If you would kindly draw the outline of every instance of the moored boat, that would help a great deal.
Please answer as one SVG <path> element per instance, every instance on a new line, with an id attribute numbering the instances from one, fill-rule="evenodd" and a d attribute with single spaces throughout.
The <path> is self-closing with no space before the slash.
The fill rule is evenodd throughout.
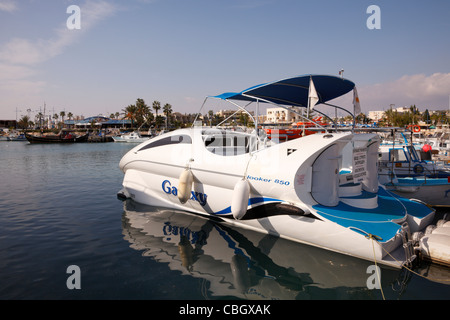
<path id="1" fill-rule="evenodd" d="M 7 138 L 8 141 L 27 141 L 26 136 L 25 138 L 25 134 L 21 133 L 16 133 L 9 135 Z"/>
<path id="2" fill-rule="evenodd" d="M 118 136 L 114 136 L 111 138 L 115 141 L 113 142 L 122 142 L 137 143 L 141 143 L 149 140 L 150 137 L 143 136 L 138 132 L 129 132 L 131 133 L 123 134 Z"/>
<path id="3" fill-rule="evenodd" d="M 414 261 L 415 257 L 411 234 L 423 230 L 433 219 L 435 211 L 421 202 L 394 196 L 379 185 L 377 168 L 379 140 L 378 135 L 373 133 L 357 134 L 353 132 L 338 132 L 322 127 L 320 132 L 277 144 L 270 140 L 258 127 L 257 117 L 253 118 L 255 125 L 254 133 L 230 131 L 219 128 L 196 127 L 176 130 L 159 136 L 137 146 L 127 153 L 120 161 L 120 169 L 124 172 L 123 189 L 118 195 L 122 198 L 130 198 L 139 203 L 182 210 L 221 220 L 226 223 L 356 257 L 399 268 Z M 320 75 L 305 75 L 255 86 L 237 93 L 226 93 L 209 98 L 225 100 L 246 111 L 249 104 L 270 103 L 280 107 L 291 106 L 304 107 L 310 105 L 312 83 L 316 90 L 317 103 L 328 105 L 327 102 L 354 90 L 355 84 L 348 80 L 332 76 Z M 240 107 L 239 102 L 246 103 L 245 107 Z"/>
<path id="4" fill-rule="evenodd" d="M 395 194 L 406 198 L 417 199 L 434 207 L 450 207 L 450 177 L 444 178 L 427 178 L 426 176 L 404 177 L 396 177 L 388 174 L 380 174 L 380 181 L 387 189 Z"/>
<path id="5" fill-rule="evenodd" d="M 426 176 L 432 178 L 445 178 L 450 176 L 450 166 L 447 164 L 429 159 L 423 159 L 415 147 L 415 146 L 408 143 L 396 143 L 392 144 L 384 144 L 380 146 L 379 153 L 379 160 L 380 170 L 394 172 L 397 177 L 409 177 L 416 176 L 414 177 Z"/>
<path id="6" fill-rule="evenodd" d="M 264 129 L 267 135 L 267 139 L 275 139 L 281 141 L 285 141 L 295 139 L 304 136 L 317 133 L 319 131 L 313 129 L 318 128 L 318 125 L 323 126 L 327 126 L 327 123 L 321 121 L 323 117 L 315 117 L 313 121 L 298 122 L 294 124 L 288 128 L 270 128 Z"/>
<path id="7" fill-rule="evenodd" d="M 61 130 L 60 134 L 54 135 L 41 135 L 39 136 L 26 133 L 25 134 L 26 139 L 32 144 L 53 143 L 74 143 L 87 142 L 88 140 L 89 134 L 87 133 L 83 135 L 78 135 L 71 131 L 67 130 Z"/>

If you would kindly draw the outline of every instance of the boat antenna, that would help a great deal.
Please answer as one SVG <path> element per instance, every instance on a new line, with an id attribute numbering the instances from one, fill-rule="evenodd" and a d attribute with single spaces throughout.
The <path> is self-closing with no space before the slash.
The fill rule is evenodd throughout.
<path id="1" fill-rule="evenodd" d="M 195 118 L 193 122 L 191 127 L 194 127 L 195 123 L 197 119 L 201 113 L 201 111 L 203 108 L 205 104 L 207 99 L 209 98 L 207 96 L 204 100 L 204 102 L 203 102 L 201 107 L 198 113 L 197 113 Z"/>

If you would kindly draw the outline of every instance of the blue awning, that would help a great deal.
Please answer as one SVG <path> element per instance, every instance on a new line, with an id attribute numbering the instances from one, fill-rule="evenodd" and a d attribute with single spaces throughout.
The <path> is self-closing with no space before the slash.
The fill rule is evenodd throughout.
<path id="1" fill-rule="evenodd" d="M 355 86 L 354 82 L 339 77 L 327 75 L 302 75 L 277 81 L 254 86 L 240 92 L 229 92 L 214 96 L 214 98 L 234 100 L 255 101 L 258 99 L 268 101 L 277 104 L 294 106 L 307 107 L 308 103 L 308 94 L 310 81 L 311 77 L 319 98 L 318 104 L 327 102 L 343 95 L 351 91 Z"/>

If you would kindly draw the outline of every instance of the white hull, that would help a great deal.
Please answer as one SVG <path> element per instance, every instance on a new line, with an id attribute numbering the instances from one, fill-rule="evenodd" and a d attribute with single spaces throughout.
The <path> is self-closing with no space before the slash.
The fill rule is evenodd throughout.
<path id="1" fill-rule="evenodd" d="M 367 147 L 367 142 L 376 140 L 374 135 L 366 137 L 344 133 L 317 134 L 276 145 L 251 153 L 242 152 L 236 148 L 224 151 L 235 153 L 226 157 L 218 146 L 205 148 L 204 140 L 208 137 L 198 129 L 190 129 L 163 135 L 133 149 L 121 160 L 120 167 L 125 173 L 123 184 L 125 196 L 144 204 L 184 210 L 211 217 L 220 218 L 230 224 L 360 258 L 373 261 L 375 256 L 377 263 L 399 267 L 408 259 L 402 247 L 402 235 L 408 231 L 415 232 L 425 227 L 433 218 L 435 212 L 420 204 L 408 202 L 408 214 L 401 203 L 397 206 L 398 212 L 385 216 L 382 211 L 396 203 L 408 200 L 399 200 L 379 191 L 375 167 L 368 171 L 366 180 L 356 185 L 356 194 L 344 192 L 345 186 L 338 183 L 343 177 L 337 173 L 350 161 L 344 153 L 352 145 Z M 250 184 L 250 193 L 247 213 L 240 221 L 233 218 L 231 205 L 236 184 L 244 178 Z M 179 176 L 188 167 L 194 176 L 190 199 L 182 204 L 178 198 Z M 287 213 L 264 216 L 260 214 L 253 218 L 253 211 L 272 203 L 284 203 L 302 213 L 292 214 Z M 157 149 L 145 147 L 158 140 L 176 141 L 175 135 L 190 137 L 192 143 L 172 143 L 165 145 L 158 144 Z M 380 241 L 369 238 L 369 234 L 382 237 Z M 365 210 L 372 210 L 373 214 L 367 215 Z M 409 230 L 400 225 L 408 223 Z M 346 210 L 336 215 L 335 210 L 341 210 Z M 368 163 L 368 167 L 376 164 L 376 158 L 374 163 Z M 412 217 L 412 213 L 417 213 L 419 217 Z M 372 198 L 366 202 L 367 195 Z"/>

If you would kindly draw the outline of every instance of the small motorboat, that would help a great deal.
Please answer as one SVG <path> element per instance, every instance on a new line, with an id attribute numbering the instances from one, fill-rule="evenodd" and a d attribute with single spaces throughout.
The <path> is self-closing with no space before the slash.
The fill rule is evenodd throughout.
<path id="1" fill-rule="evenodd" d="M 24 133 L 16 133 L 9 135 L 7 138 L 8 141 L 27 141 L 27 140 Z"/>
<path id="2" fill-rule="evenodd" d="M 233 225 L 290 240 L 318 247 L 397 268 L 413 262 L 416 257 L 411 236 L 427 227 L 434 218 L 435 211 L 421 202 L 395 196 L 378 183 L 378 150 L 381 138 L 375 133 L 340 132 L 323 127 L 320 132 L 281 143 L 272 142 L 258 126 L 258 120 L 247 109 L 250 104 L 256 105 L 256 116 L 261 102 L 286 108 L 290 106 L 302 107 L 309 106 L 314 97 L 317 104 L 333 106 L 327 102 L 354 90 L 355 84 L 349 80 L 339 77 L 324 75 L 303 75 L 255 86 L 237 93 L 229 92 L 207 98 L 229 102 L 248 113 L 255 123 L 256 130 L 251 133 L 197 126 L 177 130 L 157 136 L 133 148 L 120 161 L 120 168 L 124 174 L 123 189 L 117 194 L 120 199 L 129 199 L 142 204 L 188 211 Z"/>
<path id="3" fill-rule="evenodd" d="M 384 143 L 380 144 L 379 153 L 379 168 L 385 173 L 388 171 L 392 172 L 398 177 L 416 177 L 425 176 L 431 178 L 445 178 L 450 176 L 450 166 L 445 163 L 432 160 L 431 156 L 427 159 L 418 153 L 418 145 L 411 142 L 401 133 L 403 140 L 397 142 L 394 140 L 388 143 Z"/>
<path id="4" fill-rule="evenodd" d="M 450 177 L 444 178 L 429 178 L 425 176 L 403 177 L 397 177 L 389 172 L 385 173 L 382 170 L 379 174 L 379 182 L 384 185 L 386 189 L 397 195 L 407 198 L 413 199 L 417 199 L 434 207 L 450 207 Z"/>
<path id="5" fill-rule="evenodd" d="M 112 137 L 115 143 L 116 142 L 124 142 L 137 143 L 141 143 L 149 140 L 150 137 L 144 137 L 138 132 L 132 132 L 124 134 L 123 134 L 119 136 L 114 136 Z"/>

